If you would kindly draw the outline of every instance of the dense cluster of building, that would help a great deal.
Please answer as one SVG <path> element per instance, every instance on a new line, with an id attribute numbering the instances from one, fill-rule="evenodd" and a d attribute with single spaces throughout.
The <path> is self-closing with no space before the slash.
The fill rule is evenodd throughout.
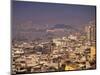
<path id="1" fill-rule="evenodd" d="M 54 38 L 49 41 L 45 42 L 41 42 L 33 41 L 29 42 L 21 41 L 14 41 L 12 44 L 12 74 L 24 73 L 28 73 L 45 72 L 62 71 L 79 70 L 95 69 L 96 67 L 96 41 L 95 26 L 86 26 L 84 32 L 84 34 L 78 33 L 71 34 L 63 37 Z"/>

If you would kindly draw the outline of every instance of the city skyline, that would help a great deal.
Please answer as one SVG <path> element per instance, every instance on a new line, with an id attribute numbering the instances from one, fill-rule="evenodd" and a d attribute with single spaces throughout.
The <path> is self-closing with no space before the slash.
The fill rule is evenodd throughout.
<path id="1" fill-rule="evenodd" d="M 92 70 L 96 69 L 96 6 L 83 5 L 65 4 L 52 3 L 34 2 L 15 1 L 17 0 L 13 1 L 12 2 L 12 31 L 11 29 L 12 41 L 11 45 L 12 53 L 12 75 L 21 74 L 25 74 L 51 72 L 73 71 L 82 70 Z"/>

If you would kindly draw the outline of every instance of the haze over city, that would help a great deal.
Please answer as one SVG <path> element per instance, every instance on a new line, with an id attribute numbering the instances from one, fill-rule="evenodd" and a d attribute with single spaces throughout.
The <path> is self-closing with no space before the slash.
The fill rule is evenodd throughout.
<path id="1" fill-rule="evenodd" d="M 89 6 L 77 5 L 63 4 L 47 3 L 30 2 L 18 1 L 13 1 L 12 6 L 13 4 L 12 11 L 12 21 L 13 19 L 12 26 L 12 35 L 13 39 L 20 39 L 25 38 L 25 39 L 30 37 L 30 39 L 33 39 L 39 37 L 44 37 L 48 35 L 49 35 L 53 36 L 57 34 L 53 34 L 49 32 L 48 34 L 47 30 L 49 29 L 49 30 L 53 28 L 57 28 L 56 27 L 58 23 L 58 26 L 63 25 L 63 28 L 67 26 L 66 25 L 68 26 L 67 29 L 63 29 L 66 30 L 69 28 L 71 28 L 71 31 L 75 29 L 78 29 L 82 27 L 86 24 L 87 24 L 91 21 L 95 20 L 96 15 L 95 17 L 96 11 L 95 6 Z M 59 35 L 63 33 L 64 32 L 60 33 L 58 31 Z M 65 33 L 64 35 L 66 35 Z"/>
<path id="2" fill-rule="evenodd" d="M 55 72 L 68 71 L 85 70 L 96 69 L 96 6 L 81 5 L 65 4 L 50 3 L 34 2 L 14 1 L 12 1 L 12 47 L 11 45 L 12 53 L 12 73 L 13 75 L 20 74 L 38 73 L 43 72 Z"/>

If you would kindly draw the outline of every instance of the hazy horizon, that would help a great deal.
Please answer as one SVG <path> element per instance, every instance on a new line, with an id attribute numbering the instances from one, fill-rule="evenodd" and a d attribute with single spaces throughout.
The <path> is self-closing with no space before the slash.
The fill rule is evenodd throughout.
<path id="1" fill-rule="evenodd" d="M 91 21 L 96 19 L 96 8 L 95 6 L 81 5 L 65 4 L 50 3 L 34 2 L 17 1 L 12 1 L 12 37 L 15 38 L 23 38 L 23 39 L 28 36 L 32 38 L 37 37 L 42 37 L 46 35 L 53 35 L 49 33 L 45 33 L 46 29 L 47 29 L 51 28 L 57 24 L 64 24 L 77 28 L 83 26 Z"/>

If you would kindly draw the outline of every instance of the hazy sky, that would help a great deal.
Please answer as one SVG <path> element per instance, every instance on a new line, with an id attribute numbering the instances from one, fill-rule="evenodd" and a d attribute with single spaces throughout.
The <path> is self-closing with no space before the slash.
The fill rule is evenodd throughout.
<path id="1" fill-rule="evenodd" d="M 33 35 L 33 32 L 28 32 L 28 31 L 33 30 L 35 29 L 33 28 L 37 26 L 41 28 L 41 26 L 46 24 L 50 25 L 59 24 L 65 24 L 70 25 L 76 27 L 78 27 L 82 25 L 86 24 L 90 21 L 95 20 L 96 14 L 95 16 L 96 12 L 96 7 L 94 6 L 79 5 L 65 4 L 61 4 L 49 3 L 33 2 L 17 1 L 13 1 L 12 4 L 12 29 L 15 36 L 16 38 L 17 34 L 19 36 L 21 32 L 25 33 L 26 36 L 26 33 L 30 33 L 29 36 L 32 33 Z"/>
<path id="2" fill-rule="evenodd" d="M 12 8 L 13 14 L 13 16 L 12 14 L 15 23 L 23 23 L 23 22 L 31 20 L 34 24 L 59 24 L 57 23 L 76 25 L 84 24 L 90 21 L 95 19 L 95 6 L 86 6 L 72 5 L 54 4 L 46 3 L 30 2 L 26 2 L 14 1 L 13 4 Z"/>

